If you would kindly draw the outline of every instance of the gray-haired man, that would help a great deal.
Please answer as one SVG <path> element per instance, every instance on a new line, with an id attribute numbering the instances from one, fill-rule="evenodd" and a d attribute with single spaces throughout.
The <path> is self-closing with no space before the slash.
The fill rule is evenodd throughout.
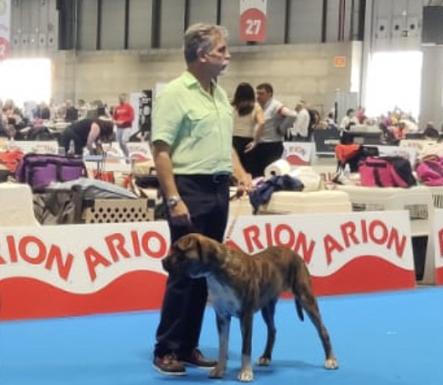
<path id="1" fill-rule="evenodd" d="M 227 222 L 230 176 L 235 175 L 240 191 L 250 189 L 251 177 L 244 171 L 232 146 L 233 120 L 232 109 L 226 94 L 215 81 L 218 76 L 229 64 L 230 56 L 227 46 L 225 28 L 215 25 L 195 24 L 186 31 L 184 41 L 184 51 L 187 69 L 183 74 L 168 84 L 157 98 L 153 113 L 153 131 L 154 159 L 160 184 L 168 209 L 168 221 L 172 242 L 191 232 L 201 233 L 218 241 L 222 241 Z M 201 367 L 214 367 L 216 362 L 205 359 L 198 348 L 198 344 L 207 296 L 206 280 L 202 279 L 193 279 L 170 273 L 163 303 L 160 323 L 157 330 L 153 365 L 161 374 L 176 375 L 185 375 L 185 363 Z"/>

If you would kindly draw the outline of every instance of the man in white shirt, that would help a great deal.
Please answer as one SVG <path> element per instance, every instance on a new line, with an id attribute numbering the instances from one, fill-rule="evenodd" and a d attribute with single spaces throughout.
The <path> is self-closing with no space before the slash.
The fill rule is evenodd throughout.
<path id="1" fill-rule="evenodd" d="M 264 169 L 271 163 L 281 158 L 283 151 L 283 141 L 286 133 L 281 128 L 284 118 L 288 117 L 293 118 L 297 117 L 297 112 L 288 108 L 273 97 L 273 87 L 268 83 L 261 83 L 256 88 L 257 101 L 263 109 L 265 119 L 263 133 L 255 152 L 257 171 L 257 175 L 264 175 Z"/>
<path id="2" fill-rule="evenodd" d="M 306 108 L 306 104 L 304 100 L 300 100 L 296 105 L 295 110 L 297 112 L 297 116 L 290 130 L 291 135 L 293 140 L 298 140 L 307 141 L 309 136 L 309 132 L 310 116 L 308 111 Z"/>

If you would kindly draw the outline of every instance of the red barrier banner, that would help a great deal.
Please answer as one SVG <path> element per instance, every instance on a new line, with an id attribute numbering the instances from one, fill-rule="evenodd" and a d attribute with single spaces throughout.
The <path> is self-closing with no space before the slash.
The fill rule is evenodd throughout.
<path id="1" fill-rule="evenodd" d="M 405 289 L 415 287 L 415 274 L 411 242 L 409 217 L 406 211 L 377 212 L 270 216 L 251 216 L 239 217 L 233 228 L 229 244 L 252 255 L 270 246 L 284 246 L 292 249 L 304 259 L 311 274 L 316 294 L 323 295 L 377 291 L 382 290 Z"/>
<path id="2" fill-rule="evenodd" d="M 267 0 L 240 0 L 240 38 L 242 41 L 257 42 L 262 42 L 266 40 L 267 20 L 266 12 L 267 8 Z"/>
<path id="3" fill-rule="evenodd" d="M 167 276 L 162 268 L 161 259 L 167 255 L 170 246 L 169 231 L 166 222 L 129 223 L 0 228 L 0 320 L 42 318 L 154 309 L 161 308 Z M 358 213 L 258 216 L 241 216 L 235 221 L 228 246 L 241 249 L 250 254 L 254 254 L 270 246 L 284 246 L 292 249 L 304 259 L 311 274 L 316 294 L 323 295 L 411 288 L 415 287 L 415 275 L 410 233 L 410 224 L 407 211 L 387 211 Z M 440 268 L 443 268 L 443 258 L 440 256 Z"/>
<path id="4" fill-rule="evenodd" d="M 162 270 L 161 260 L 169 250 L 169 230 L 165 222 L 141 222 L 128 224 L 74 225 L 10 228 L 1 228 L 0 233 L 0 319 L 36 318 L 135 310 L 158 309 L 161 305 L 167 274 Z"/>

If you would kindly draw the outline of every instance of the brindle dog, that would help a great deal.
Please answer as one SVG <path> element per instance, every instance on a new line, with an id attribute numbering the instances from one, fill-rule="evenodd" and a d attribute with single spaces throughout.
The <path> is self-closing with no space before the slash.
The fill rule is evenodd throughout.
<path id="1" fill-rule="evenodd" d="M 240 318 L 242 338 L 242 363 L 238 379 L 245 382 L 253 380 L 253 372 L 250 359 L 251 349 L 253 314 L 260 309 L 267 326 L 268 335 L 264 352 L 258 361 L 258 365 L 266 366 L 270 364 L 276 332 L 274 321 L 275 307 L 280 294 L 287 289 L 294 294 L 298 316 L 303 320 L 303 308 L 317 329 L 326 357 L 325 365 L 327 369 L 338 369 L 338 363 L 333 353 L 328 332 L 322 321 L 316 299 L 312 292 L 310 276 L 303 260 L 290 249 L 279 247 L 272 247 L 252 256 L 246 254 L 241 251 L 229 249 L 222 244 L 200 234 L 188 234 L 173 244 L 170 255 L 163 260 L 163 267 L 169 272 L 183 273 L 193 278 L 206 277 L 208 289 L 216 314 L 219 337 L 219 353 L 218 364 L 208 375 L 213 378 L 223 378 L 226 367 L 230 321 L 232 315 Z"/>

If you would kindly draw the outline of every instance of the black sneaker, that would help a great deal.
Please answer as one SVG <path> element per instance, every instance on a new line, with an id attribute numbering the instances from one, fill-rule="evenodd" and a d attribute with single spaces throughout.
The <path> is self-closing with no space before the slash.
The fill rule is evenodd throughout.
<path id="1" fill-rule="evenodd" d="M 177 376 L 182 376 L 186 374 L 186 370 L 184 364 L 178 360 L 175 354 L 167 354 L 163 356 L 155 356 L 153 362 L 153 366 L 156 370 L 162 374 L 166 375 Z"/>
<path id="2" fill-rule="evenodd" d="M 199 349 L 196 348 L 192 350 L 190 354 L 182 356 L 180 356 L 180 360 L 184 362 L 186 364 L 202 368 L 212 368 L 216 366 L 217 365 L 217 361 L 208 359 L 205 358 L 202 353 Z"/>

